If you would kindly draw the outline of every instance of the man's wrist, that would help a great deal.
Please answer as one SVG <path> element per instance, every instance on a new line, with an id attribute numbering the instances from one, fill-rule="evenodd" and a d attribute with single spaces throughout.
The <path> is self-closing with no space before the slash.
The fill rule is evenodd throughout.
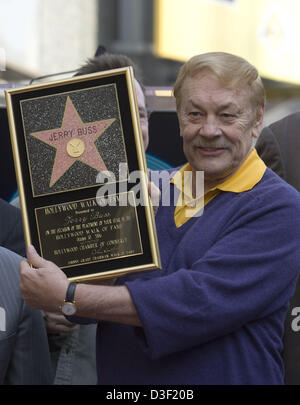
<path id="1" fill-rule="evenodd" d="M 76 283 L 70 282 L 67 288 L 66 293 L 65 299 L 61 306 L 61 312 L 66 316 L 73 316 L 77 312 L 77 308 L 75 300 L 75 293 L 77 285 Z"/>

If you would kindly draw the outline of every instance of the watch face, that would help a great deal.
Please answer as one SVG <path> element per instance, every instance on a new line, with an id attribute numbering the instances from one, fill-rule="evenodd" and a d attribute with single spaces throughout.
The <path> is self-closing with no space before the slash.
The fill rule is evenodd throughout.
<path id="1" fill-rule="evenodd" d="M 70 302 L 67 302 L 62 305 L 62 313 L 65 315 L 70 316 L 75 314 L 76 312 L 76 308 L 75 304 L 74 304 Z"/>

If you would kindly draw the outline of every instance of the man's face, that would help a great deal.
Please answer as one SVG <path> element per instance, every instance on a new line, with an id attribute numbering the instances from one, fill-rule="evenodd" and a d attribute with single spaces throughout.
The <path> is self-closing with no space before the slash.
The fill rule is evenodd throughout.
<path id="1" fill-rule="evenodd" d="M 184 152 L 194 171 L 204 171 L 204 178 L 206 189 L 213 187 L 230 177 L 242 164 L 252 148 L 253 140 L 259 135 L 263 114 L 263 107 L 258 115 L 251 105 L 249 90 L 245 88 L 232 90 L 224 87 L 216 76 L 209 71 L 198 73 L 192 77 L 187 77 L 182 84 L 181 93 L 181 101 L 178 112 L 180 131 L 183 141 Z"/>
<path id="2" fill-rule="evenodd" d="M 139 83 L 135 80 L 135 85 L 137 100 L 139 112 L 140 122 L 141 128 L 144 147 L 145 151 L 147 149 L 149 141 L 148 128 L 148 120 L 144 94 L 142 89 Z"/>

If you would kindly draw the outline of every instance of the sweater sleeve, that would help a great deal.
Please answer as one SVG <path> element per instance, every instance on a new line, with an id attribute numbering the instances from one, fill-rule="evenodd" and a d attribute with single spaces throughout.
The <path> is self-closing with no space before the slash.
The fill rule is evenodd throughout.
<path id="1" fill-rule="evenodd" d="M 299 271 L 300 253 L 299 241 L 300 237 L 299 200 L 295 203 L 280 202 L 273 210 L 262 200 L 254 199 L 251 203 L 242 207 L 242 212 L 237 213 L 227 225 L 218 239 L 203 256 L 193 261 L 189 267 L 174 268 L 170 274 L 144 281 L 137 279 L 126 283 L 144 328 L 136 330 L 144 351 L 152 358 L 157 358 L 188 349 L 225 336 L 258 321 L 265 321 L 275 327 L 283 323 L 282 315 L 286 310 L 294 290 Z M 192 249 L 198 249 L 195 241 L 191 240 Z"/>

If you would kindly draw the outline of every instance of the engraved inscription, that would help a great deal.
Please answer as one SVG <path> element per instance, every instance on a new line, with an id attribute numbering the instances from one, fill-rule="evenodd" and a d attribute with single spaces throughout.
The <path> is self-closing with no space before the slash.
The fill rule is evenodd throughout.
<path id="1" fill-rule="evenodd" d="M 41 249 L 43 257 L 54 262 L 61 267 L 65 267 L 130 256 L 138 254 L 142 254 L 142 249 L 135 207 L 129 206 L 111 206 L 99 207 L 95 199 L 90 199 L 86 200 L 54 205 L 36 209 L 36 216 L 39 232 Z M 107 198 L 114 198 L 118 199 L 118 196 L 110 196 Z"/>

